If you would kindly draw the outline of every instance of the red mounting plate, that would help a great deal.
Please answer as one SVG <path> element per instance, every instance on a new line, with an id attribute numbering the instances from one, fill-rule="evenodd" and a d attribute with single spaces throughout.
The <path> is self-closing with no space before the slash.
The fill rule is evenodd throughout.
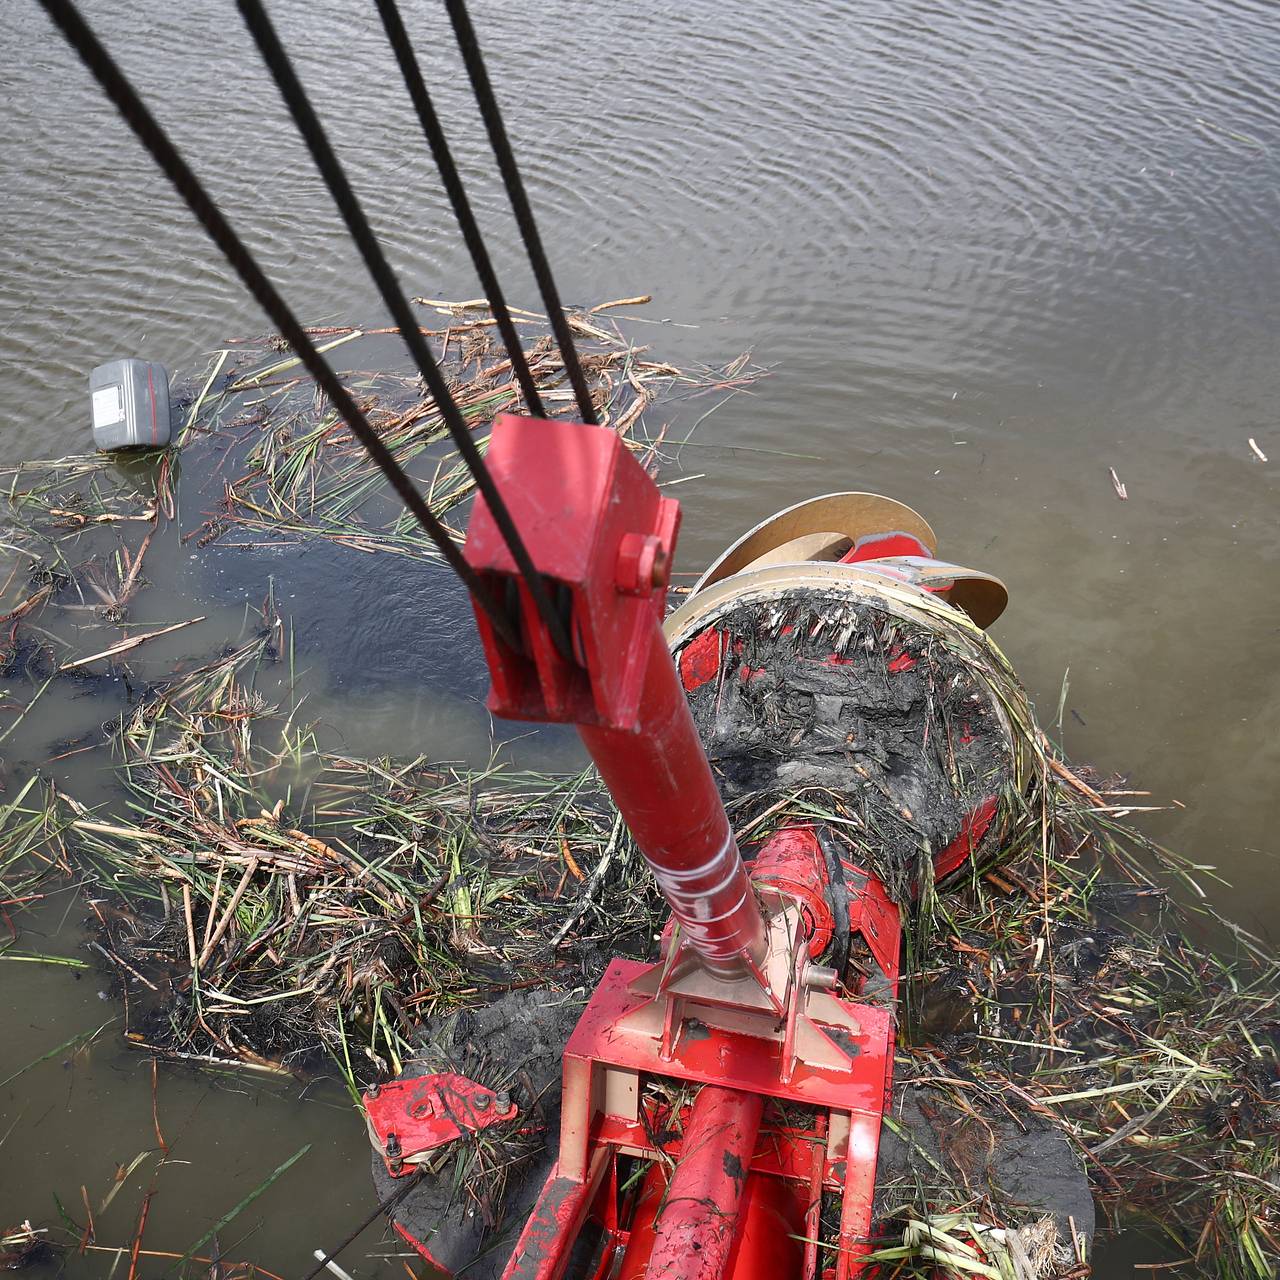
<path id="1" fill-rule="evenodd" d="M 436 1073 L 374 1086 L 364 1096 L 364 1107 L 372 1141 L 382 1155 L 392 1176 L 402 1176 L 409 1171 L 404 1166 L 420 1161 L 425 1154 L 459 1138 L 463 1132 L 475 1132 L 514 1118 L 518 1109 L 508 1096 L 454 1073 Z"/>

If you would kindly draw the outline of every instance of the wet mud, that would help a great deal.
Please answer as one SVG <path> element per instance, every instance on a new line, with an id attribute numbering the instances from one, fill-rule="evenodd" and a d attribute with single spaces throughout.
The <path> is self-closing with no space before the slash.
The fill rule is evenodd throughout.
<path id="1" fill-rule="evenodd" d="M 785 600 L 742 604 L 717 619 L 715 632 L 701 632 L 688 648 L 718 634 L 723 656 L 714 675 L 689 691 L 690 705 L 726 800 L 744 820 L 810 788 L 836 792 L 855 814 L 858 850 L 898 902 L 908 902 L 917 886 L 922 862 L 957 838 L 968 815 L 987 797 L 1002 797 L 1010 785 L 1012 766 L 1008 729 L 990 690 L 975 675 L 973 659 L 948 647 L 938 635 L 879 608 L 807 592 L 789 592 Z"/>

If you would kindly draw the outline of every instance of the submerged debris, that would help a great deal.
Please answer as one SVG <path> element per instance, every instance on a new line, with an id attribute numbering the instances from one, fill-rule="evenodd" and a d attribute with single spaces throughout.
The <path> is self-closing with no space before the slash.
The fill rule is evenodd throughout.
<path id="1" fill-rule="evenodd" d="M 47 1241 L 47 1231 L 33 1227 L 29 1220 L 17 1226 L 0 1231 L 0 1270 L 20 1270 L 34 1266 L 46 1266 L 56 1261 L 58 1251 Z"/>
<path id="2" fill-rule="evenodd" d="M 34 696 L 4 723 L 0 743 L 10 736 L 54 679 L 69 678 L 63 663 L 118 643 L 129 624 L 135 596 L 147 583 L 143 569 L 161 507 L 172 502 L 172 467 L 165 461 L 152 471 L 98 456 L 0 466 L 0 680 L 33 686 Z M 52 629 L 44 624 L 54 612 L 66 624 Z"/>
<path id="3" fill-rule="evenodd" d="M 951 1080 L 960 1096 L 1008 1094 L 1055 1118 L 1085 1156 L 1099 1201 L 1113 1211 L 1143 1212 L 1201 1265 L 1212 1262 L 1222 1276 L 1272 1276 L 1280 1256 L 1280 964 L 1241 932 L 1227 933 L 1178 907 L 1145 877 L 1129 834 L 1073 787 L 1056 788 L 1051 816 L 1057 839 L 993 873 L 953 904 L 933 962 L 915 980 L 966 993 L 967 1020 L 941 1043 L 918 1046 L 928 1070 Z"/>

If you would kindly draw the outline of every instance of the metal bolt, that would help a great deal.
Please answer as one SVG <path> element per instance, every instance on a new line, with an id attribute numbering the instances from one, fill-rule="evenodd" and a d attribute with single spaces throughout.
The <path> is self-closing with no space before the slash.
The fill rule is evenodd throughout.
<path id="1" fill-rule="evenodd" d="M 487 1110 L 493 1102 L 493 1096 L 483 1093 L 477 1094 L 474 1100 L 474 1105 L 477 1110 Z"/>
<path id="2" fill-rule="evenodd" d="M 366 1092 L 366 1097 L 371 1100 L 375 1100 L 378 1098 L 380 1091 L 379 1083 L 375 1082 L 369 1086 Z"/>
<path id="3" fill-rule="evenodd" d="M 502 1090 L 497 1093 L 495 1099 L 497 1108 L 502 1111 L 508 1110 L 511 1104 L 511 1100 L 509 1092 Z"/>
<path id="4" fill-rule="evenodd" d="M 670 564 L 667 550 L 656 535 L 631 532 L 624 535 L 620 542 L 615 573 L 615 582 L 618 590 L 625 594 L 644 598 L 666 586 Z"/>
<path id="5" fill-rule="evenodd" d="M 393 1175 L 399 1174 L 403 1169 L 402 1149 L 398 1135 L 394 1133 L 388 1133 L 386 1141 L 386 1153 L 390 1170 Z"/>
<path id="6" fill-rule="evenodd" d="M 656 549 L 654 556 L 651 579 L 651 584 L 654 589 L 661 589 L 667 585 L 670 564 L 667 552 L 664 547 L 660 546 Z"/>

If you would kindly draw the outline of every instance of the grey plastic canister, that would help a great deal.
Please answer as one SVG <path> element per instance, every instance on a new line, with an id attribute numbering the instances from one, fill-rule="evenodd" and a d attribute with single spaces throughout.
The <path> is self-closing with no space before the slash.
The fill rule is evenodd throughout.
<path id="1" fill-rule="evenodd" d="M 167 371 L 161 364 L 133 358 L 110 361 L 94 369 L 90 376 L 93 439 L 100 450 L 113 450 L 125 448 L 160 448 L 169 444 L 171 437 L 171 414 Z"/>

